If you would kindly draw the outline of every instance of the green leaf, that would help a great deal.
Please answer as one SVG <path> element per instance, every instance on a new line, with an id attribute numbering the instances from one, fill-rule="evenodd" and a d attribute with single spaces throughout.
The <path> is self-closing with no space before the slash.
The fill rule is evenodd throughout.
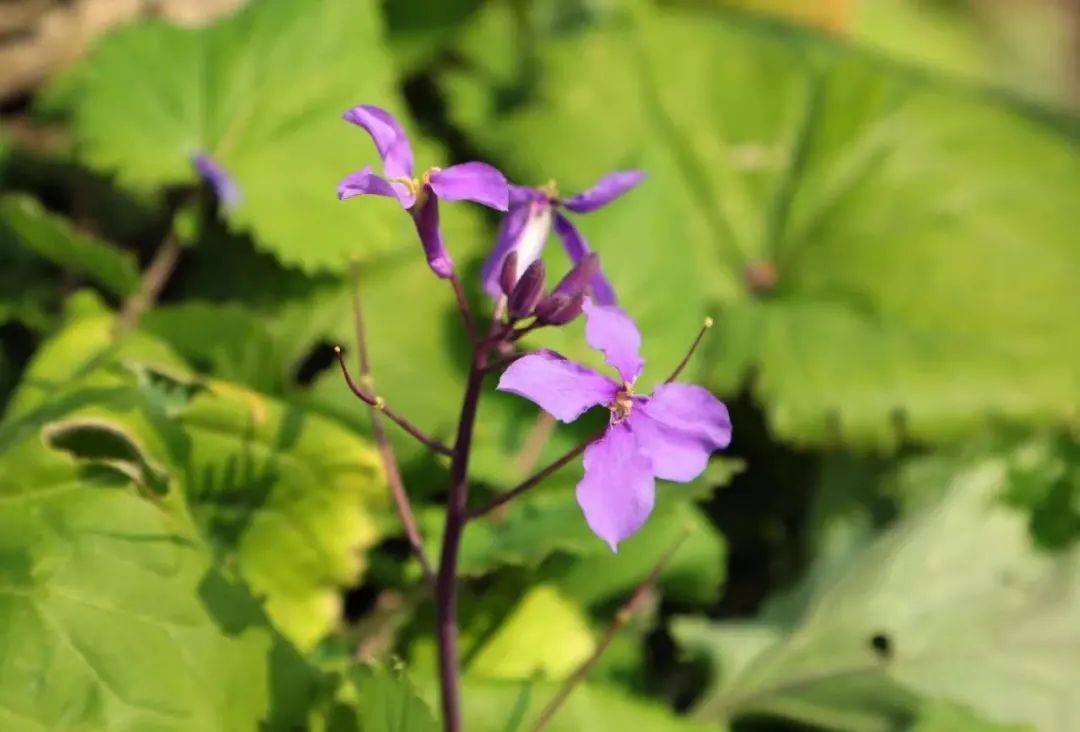
<path id="1" fill-rule="evenodd" d="M 585 683 L 578 686 L 545 729 L 554 732 L 622 732 L 641 729 L 651 732 L 717 732 L 717 725 L 700 723 L 679 717 L 659 703 L 630 695 L 614 687 Z M 467 676 L 463 682 L 463 708 L 466 728 L 478 732 L 507 732 L 512 729 L 526 730 L 557 690 L 557 684 L 478 680 Z M 516 728 L 512 726 L 514 719 L 523 720 Z"/>
<path id="2" fill-rule="evenodd" d="M 656 510 L 642 530 L 621 544 L 617 556 L 589 530 L 574 495 L 573 485 L 581 474 L 580 461 L 541 486 L 472 523 L 463 538 L 459 561 L 459 573 L 463 576 L 480 576 L 503 566 L 536 568 L 553 555 L 568 555 L 575 560 L 555 572 L 552 579 L 564 593 L 587 605 L 595 605 L 633 589 L 650 571 L 662 553 L 686 532 L 691 532 L 660 577 L 660 589 L 684 600 L 705 603 L 713 601 L 723 583 L 725 549 L 722 537 L 690 501 L 695 495 L 683 485 L 659 484 Z M 422 515 L 426 538 L 436 547 L 441 538 L 442 513 L 434 508 Z"/>
<path id="3" fill-rule="evenodd" d="M 65 452 L 50 449 L 32 434 L 0 454 L 0 642 L 11 659 L 0 675 L 0 726 L 14 732 L 61 729 L 110 730 L 120 729 L 215 730 L 255 729 L 261 723 L 289 726 L 297 723 L 296 710 L 285 710 L 272 678 L 295 672 L 292 657 L 266 628 L 256 604 L 216 573 L 209 550 L 186 514 L 182 498 L 175 494 L 158 501 L 146 499 L 123 475 L 81 463 Z"/>
<path id="4" fill-rule="evenodd" d="M 114 295 L 125 297 L 135 292 L 139 286 L 139 269 L 134 255 L 120 250 L 74 228 L 68 220 L 47 211 L 34 199 L 28 196 L 11 194 L 0 197 L 0 246 L 21 248 L 67 271 L 82 275 Z"/>
<path id="5" fill-rule="evenodd" d="M 0 428 L 0 445 L 44 427 L 51 440 L 88 464 L 104 464 L 160 491 L 162 484 L 184 495 L 192 518 L 219 561 L 235 569 L 263 600 L 270 619 L 298 646 L 307 649 L 337 624 L 341 611 L 341 589 L 353 585 L 365 566 L 364 551 L 380 539 L 392 520 L 377 456 L 365 441 L 325 418 L 221 380 L 195 381 L 166 347 L 140 332 L 111 347 L 112 314 L 91 308 L 38 350 Z"/>
<path id="6" fill-rule="evenodd" d="M 909 732 L 1034 732 L 1034 727 L 1019 725 L 1002 725 L 990 723 L 980 719 L 968 709 L 959 705 L 938 701 L 931 701 L 921 705 L 917 721 L 909 728 Z"/>
<path id="7" fill-rule="evenodd" d="M 354 686 L 359 697 L 356 703 L 360 728 L 364 732 L 435 732 L 440 728 L 430 708 L 418 695 L 408 678 L 401 672 L 381 667 L 363 666 L 352 670 L 347 677 Z"/>
<path id="8" fill-rule="evenodd" d="M 908 517 L 843 566 L 816 575 L 816 583 L 804 594 L 804 610 L 792 625 L 761 623 L 713 624 L 689 618 L 674 622 L 673 631 L 681 643 L 715 660 L 717 678 L 697 710 L 699 717 L 727 721 L 746 714 L 772 714 L 836 729 L 891 729 L 913 717 L 922 699 L 930 698 L 963 705 L 988 722 L 1064 732 L 1079 712 L 1073 690 L 1080 681 L 1080 628 L 1075 621 L 1080 577 L 1075 551 L 1052 556 L 1036 550 L 1029 537 L 1024 515 L 1003 505 L 999 498 L 1009 485 L 1008 461 L 998 456 L 963 465 L 948 477 L 943 497 Z"/>
<path id="9" fill-rule="evenodd" d="M 698 507 L 686 497 L 669 494 L 686 490 L 686 486 L 662 483 L 657 486 L 660 493 L 655 511 L 641 531 L 620 544 L 617 555 L 608 551 L 592 552 L 576 561 L 557 579 L 558 585 L 569 595 L 588 605 L 594 605 L 631 592 L 652 571 L 661 555 L 678 541 L 679 547 L 659 577 L 658 586 L 665 595 L 686 602 L 710 604 L 717 600 L 724 584 L 726 564 L 726 546 L 722 536 Z M 583 522 L 579 508 L 577 519 Z"/>
<path id="10" fill-rule="evenodd" d="M 966 433 L 992 415 L 1030 423 L 1054 422 L 1070 416 L 1080 378 L 1080 340 L 1063 313 L 1080 311 L 1080 292 L 1071 283 L 1080 257 L 1071 223 L 1072 203 L 1080 190 L 1076 137 L 1062 124 L 1005 100 L 913 73 L 874 56 L 799 31 L 712 12 L 630 5 L 550 23 L 543 15 L 554 3 L 534 3 L 517 16 L 508 3 L 485 7 L 462 45 L 470 69 L 446 74 L 454 118 L 518 180 L 527 183 L 555 177 L 566 192 L 579 190 L 610 170 L 634 166 L 650 172 L 646 184 L 599 212 L 578 219 L 631 314 L 640 321 L 653 378 L 677 361 L 702 314 L 713 314 L 718 324 L 686 378 L 704 377 L 729 394 L 749 382 L 780 436 L 803 443 L 843 442 L 889 446 L 905 436 L 937 441 Z M 526 28 L 530 56 L 516 59 L 505 41 L 517 26 Z"/>
<path id="11" fill-rule="evenodd" d="M 472 656 L 466 672 L 474 677 L 492 679 L 514 679 L 527 680 L 537 675 L 550 680 L 562 679 L 570 675 L 594 650 L 595 644 L 581 607 L 559 593 L 558 589 L 549 585 L 536 585 L 529 590 L 494 633 Z M 554 637 L 558 642 L 552 643 Z"/>
<path id="12" fill-rule="evenodd" d="M 415 236 L 411 223 L 394 200 L 338 201 L 334 190 L 342 177 L 377 159 L 367 134 L 341 121 L 341 113 L 357 103 L 370 103 L 401 110 L 374 0 L 282 0 L 252 3 L 232 17 L 206 29 L 188 30 L 151 20 L 116 32 L 101 42 L 82 70 L 76 101 L 74 130 L 84 160 L 95 168 L 116 173 L 124 184 L 143 187 L 196 182 L 190 156 L 201 151 L 211 155 L 237 180 L 243 201 L 227 214 L 231 225 L 254 234 L 257 244 L 287 263 L 308 270 L 342 270 L 350 255 L 396 249 Z M 423 145 L 416 152 L 419 165 L 443 163 Z"/>

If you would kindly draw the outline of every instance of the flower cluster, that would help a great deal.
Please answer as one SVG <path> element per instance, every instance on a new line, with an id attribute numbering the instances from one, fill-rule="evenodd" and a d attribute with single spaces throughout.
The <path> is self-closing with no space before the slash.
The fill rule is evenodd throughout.
<path id="1" fill-rule="evenodd" d="M 656 478 L 687 483 L 702 474 L 712 453 L 729 445 L 732 429 L 727 407 L 702 386 L 665 382 L 647 396 L 635 387 L 645 363 L 640 354 L 641 336 L 631 317 L 617 306 L 616 292 L 601 270 L 599 259 L 564 211 L 583 215 L 605 206 L 643 182 L 645 175 L 638 171 L 615 172 L 601 178 L 592 188 L 564 199 L 553 182 L 538 188 L 511 185 L 494 167 L 478 161 L 429 170 L 415 178 L 411 146 L 399 122 L 383 109 L 363 104 L 345 112 L 344 119 L 363 128 L 371 137 L 382 161 L 383 176 L 374 174 L 369 165 L 345 178 L 338 187 L 338 198 L 375 194 L 396 199 L 413 220 L 431 270 L 442 279 L 454 277 L 454 265 L 439 228 L 438 201 L 470 200 L 506 213 L 495 246 L 481 273 L 484 290 L 496 301 L 496 333 L 504 347 L 535 328 L 565 325 L 584 312 L 586 343 L 600 351 L 618 378 L 611 378 L 545 349 L 513 356 L 502 375 L 497 388 L 527 398 L 561 422 L 572 422 L 593 407 L 603 406 L 610 414 L 606 429 L 584 449 L 584 476 L 577 486 L 577 498 L 589 527 L 613 549 L 642 526 L 653 509 Z M 546 293 L 546 275 L 541 253 L 554 230 L 574 265 L 551 291 Z"/>

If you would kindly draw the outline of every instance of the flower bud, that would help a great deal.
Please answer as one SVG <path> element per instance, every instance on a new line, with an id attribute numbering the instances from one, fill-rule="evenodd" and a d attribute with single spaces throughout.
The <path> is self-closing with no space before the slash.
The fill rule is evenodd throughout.
<path id="1" fill-rule="evenodd" d="M 511 251 L 504 259 L 502 265 L 500 275 L 500 287 L 504 295 L 509 296 L 513 290 L 517 279 L 517 270 L 518 256 L 516 251 Z"/>
<path id="2" fill-rule="evenodd" d="M 572 297 L 562 293 L 553 293 L 542 301 L 536 306 L 535 313 L 539 322 L 544 325 L 561 326 L 573 320 L 582 313 L 585 293 L 580 291 L 576 296 Z"/>
<path id="3" fill-rule="evenodd" d="M 595 253 L 590 253 L 577 263 L 574 267 L 558 284 L 552 292 L 552 296 L 557 295 L 564 295 L 571 300 L 584 293 L 590 282 L 599 269 L 599 259 Z"/>
<path id="4" fill-rule="evenodd" d="M 525 271 L 517 282 L 509 296 L 507 305 L 509 314 L 512 319 L 521 319 L 531 315 L 544 294 L 546 279 L 545 269 L 541 260 L 535 260 Z"/>

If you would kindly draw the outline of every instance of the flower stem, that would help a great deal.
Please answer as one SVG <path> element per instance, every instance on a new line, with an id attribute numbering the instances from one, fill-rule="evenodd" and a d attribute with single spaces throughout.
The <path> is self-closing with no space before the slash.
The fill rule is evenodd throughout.
<path id="1" fill-rule="evenodd" d="M 524 493 L 538 484 L 582 453 L 590 444 L 600 437 L 603 433 L 591 436 L 574 447 L 557 459 L 512 489 L 500 494 L 481 507 L 470 512 L 469 519 L 479 518 Z"/>
<path id="2" fill-rule="evenodd" d="M 113 332 L 118 336 L 133 330 L 138 324 L 145 311 L 154 305 L 175 269 L 183 247 L 171 225 L 169 230 L 141 277 L 139 290 L 124 302 Z"/>
<path id="3" fill-rule="evenodd" d="M 477 336 L 477 330 L 472 316 L 470 307 L 461 282 L 455 271 L 449 277 L 455 296 L 470 342 L 475 345 L 478 341 Z"/>
<path id="4" fill-rule="evenodd" d="M 393 500 L 412 552 L 418 561 L 425 581 L 429 587 L 434 587 L 435 577 L 424 548 L 423 542 L 400 471 L 396 456 L 386 434 L 379 410 L 369 404 L 369 410 L 373 436 L 379 452 Z M 369 388 L 373 388 L 360 296 L 360 274 L 358 262 L 353 261 L 351 268 L 353 310 L 358 356 L 358 363 L 361 382 Z"/>
<path id="5" fill-rule="evenodd" d="M 405 418 L 399 415 L 388 407 L 383 398 L 369 393 L 356 384 L 348 370 L 341 347 L 335 346 L 335 352 L 346 383 L 354 395 L 376 410 L 384 414 L 409 434 L 434 452 L 451 457 L 455 454 L 453 449 L 445 445 L 438 440 L 427 435 Z"/>
<path id="6" fill-rule="evenodd" d="M 618 611 L 591 655 L 567 679 L 545 707 L 531 728 L 529 732 L 540 732 L 552 719 L 577 686 L 585 680 L 591 670 L 606 651 L 620 631 L 625 627 L 653 591 L 660 576 L 682 544 L 690 534 L 690 530 L 685 530 L 659 559 L 645 579 L 639 584 L 630 597 Z"/>
<path id="7" fill-rule="evenodd" d="M 700 343 L 707 331 L 713 326 L 714 322 L 711 317 L 706 317 L 702 326 L 687 352 L 670 376 L 666 379 L 665 383 L 670 383 L 675 380 L 684 369 Z"/>
<path id="8" fill-rule="evenodd" d="M 474 348 L 474 354 L 460 416 L 451 469 L 450 493 L 448 498 L 444 534 L 435 594 L 442 710 L 445 732 L 460 732 L 462 728 L 460 702 L 460 681 L 456 598 L 457 564 L 462 536 L 468 519 L 468 463 L 477 408 L 486 370 L 487 348 L 482 344 Z"/>

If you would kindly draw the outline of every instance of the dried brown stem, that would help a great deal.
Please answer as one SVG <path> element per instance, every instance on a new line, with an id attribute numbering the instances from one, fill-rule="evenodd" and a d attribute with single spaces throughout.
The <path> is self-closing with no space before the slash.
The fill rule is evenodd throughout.
<path id="1" fill-rule="evenodd" d="M 138 291 L 125 301 L 114 327 L 114 336 L 120 336 L 136 328 L 144 312 L 154 305 L 176 267 L 182 250 L 181 244 L 172 226 L 154 255 L 149 265 L 143 272 Z"/>

